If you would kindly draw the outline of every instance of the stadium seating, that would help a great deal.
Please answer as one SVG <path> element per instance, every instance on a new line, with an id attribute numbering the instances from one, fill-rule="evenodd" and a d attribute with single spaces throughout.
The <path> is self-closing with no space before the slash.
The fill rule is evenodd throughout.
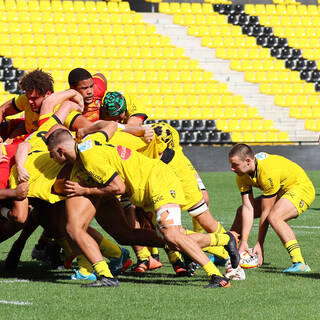
<path id="1" fill-rule="evenodd" d="M 102 72 L 108 77 L 109 90 L 124 90 L 144 101 L 152 120 L 199 120 L 199 126 L 194 135 L 184 135 L 184 139 L 189 143 L 204 143 L 215 140 L 217 130 L 227 130 L 227 135 L 219 134 L 219 141 L 243 141 L 247 137 L 251 141 L 252 136 L 243 137 L 246 130 L 251 132 L 255 141 L 268 141 L 266 132 L 275 133 L 278 141 L 283 135 L 275 130 L 273 123 L 259 117 L 257 108 L 245 104 L 242 97 L 229 91 L 227 84 L 216 81 L 212 73 L 200 68 L 198 61 L 188 58 L 182 49 L 172 45 L 170 38 L 158 34 L 155 27 L 144 22 L 141 14 L 131 11 L 127 1 L 50 1 L 0 1 L 3 6 L 3 14 L 0 20 L 0 54 L 5 62 L 0 80 L 13 82 L 12 86 L 4 82 L 11 93 L 19 93 L 17 81 L 23 70 L 29 70 L 37 66 L 53 73 L 56 80 L 56 89 L 66 87 L 66 78 L 70 69 L 84 65 L 92 72 Z M 276 104 L 291 108 L 290 113 L 292 117 L 314 119 L 318 116 L 316 83 L 320 81 L 320 76 L 316 69 L 320 52 L 317 6 L 308 6 L 288 4 L 268 5 L 223 6 L 232 2 L 211 0 L 200 3 L 159 2 L 159 12 L 174 15 L 174 22 L 188 27 L 189 35 L 201 37 L 202 45 L 215 48 L 217 57 L 230 60 L 231 69 L 245 72 L 245 80 L 259 83 L 261 92 L 275 96 Z M 202 127 L 208 119 L 215 122 L 213 128 L 203 132 Z M 282 50 L 286 45 L 285 38 L 290 50 Z M 307 80 L 312 82 L 302 80 L 301 75 Z"/>

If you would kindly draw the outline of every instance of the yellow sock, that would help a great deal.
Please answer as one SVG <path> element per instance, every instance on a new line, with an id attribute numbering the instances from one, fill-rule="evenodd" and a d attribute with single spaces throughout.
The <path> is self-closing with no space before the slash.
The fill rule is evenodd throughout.
<path id="1" fill-rule="evenodd" d="M 119 246 L 115 244 L 109 240 L 107 238 L 103 237 L 99 247 L 104 257 L 109 258 L 118 258 L 120 257 L 122 252 Z"/>
<path id="2" fill-rule="evenodd" d="M 204 233 L 205 230 L 203 228 L 195 218 L 196 217 L 192 217 L 193 229 L 194 232 L 200 233 Z"/>
<path id="3" fill-rule="evenodd" d="M 182 256 L 181 255 L 178 251 L 174 251 L 168 248 L 165 248 L 165 250 L 166 252 L 170 263 L 173 264 L 179 259 L 182 260 Z"/>
<path id="4" fill-rule="evenodd" d="M 86 276 L 91 274 L 93 271 L 92 265 L 91 264 L 86 257 L 83 254 L 76 256 L 80 274 L 81 273 Z"/>
<path id="5" fill-rule="evenodd" d="M 223 246 L 212 246 L 208 247 L 202 248 L 203 251 L 213 254 L 223 259 L 227 259 L 229 255 L 228 253 Z"/>
<path id="6" fill-rule="evenodd" d="M 209 233 L 211 239 L 210 246 L 223 246 L 227 244 L 230 240 L 230 236 L 228 234 L 224 233 Z"/>
<path id="7" fill-rule="evenodd" d="M 223 226 L 222 226 L 220 222 L 216 222 L 218 223 L 217 230 L 216 229 L 215 233 L 226 233 L 226 231 Z"/>
<path id="8" fill-rule="evenodd" d="M 94 264 L 93 263 L 93 268 L 94 268 L 98 276 L 103 276 L 111 278 L 113 278 L 113 275 L 111 273 L 107 263 L 103 259 L 103 261 L 98 262 Z"/>
<path id="9" fill-rule="evenodd" d="M 148 260 L 151 255 L 151 254 L 147 247 L 143 247 L 142 249 L 136 252 L 136 255 L 138 259 L 142 261 L 147 260 Z"/>
<path id="10" fill-rule="evenodd" d="M 158 248 L 149 248 L 150 251 L 152 255 L 159 255 L 159 251 Z"/>
<path id="11" fill-rule="evenodd" d="M 214 262 L 210 261 L 208 263 L 203 266 L 204 271 L 207 273 L 208 277 L 211 277 L 213 275 L 217 275 L 222 277 L 222 275 L 219 270 L 213 263 Z"/>
<path id="12" fill-rule="evenodd" d="M 64 252 L 64 257 L 66 261 L 72 254 L 72 250 L 66 238 L 60 238 L 55 240 L 60 247 L 63 248 Z"/>
<path id="13" fill-rule="evenodd" d="M 293 263 L 297 262 L 301 262 L 305 264 L 305 262 L 302 256 L 301 250 L 297 241 L 298 240 L 293 240 L 289 241 L 284 245 L 288 252 L 290 256 Z"/>

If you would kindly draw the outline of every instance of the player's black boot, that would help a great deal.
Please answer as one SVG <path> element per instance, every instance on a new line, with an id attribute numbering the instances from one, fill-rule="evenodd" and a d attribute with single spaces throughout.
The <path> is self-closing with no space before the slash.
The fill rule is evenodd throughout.
<path id="1" fill-rule="evenodd" d="M 91 283 L 81 285 L 81 287 L 118 287 L 119 285 L 118 279 L 116 278 L 112 278 L 103 276 L 99 276 L 97 280 Z"/>
<path id="2" fill-rule="evenodd" d="M 226 287 L 231 287 L 231 284 L 228 278 L 219 276 L 220 275 L 212 275 L 212 276 L 209 283 L 205 288 L 209 288 Z"/>
<path id="3" fill-rule="evenodd" d="M 229 234 L 230 239 L 227 245 L 224 246 L 224 247 L 229 254 L 231 262 L 232 268 L 237 268 L 239 264 L 240 260 L 240 257 L 238 249 L 236 240 L 234 236 L 231 232 L 227 232 L 228 236 Z"/>

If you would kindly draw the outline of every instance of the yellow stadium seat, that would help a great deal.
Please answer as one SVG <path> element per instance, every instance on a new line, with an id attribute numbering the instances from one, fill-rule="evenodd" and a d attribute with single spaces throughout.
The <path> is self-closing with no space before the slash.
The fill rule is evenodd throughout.
<path id="1" fill-rule="evenodd" d="M 239 122 L 239 130 L 242 131 L 251 131 L 251 120 L 247 119 L 241 119 Z"/>
<path id="2" fill-rule="evenodd" d="M 191 4 L 187 2 L 182 2 L 180 5 L 180 11 L 183 15 L 184 14 L 192 13 L 191 6 Z"/>
<path id="3" fill-rule="evenodd" d="M 187 100 L 185 95 L 176 95 L 175 98 L 175 105 L 179 107 L 182 106 L 187 106 Z"/>
<path id="4" fill-rule="evenodd" d="M 263 130 L 263 124 L 262 120 L 258 119 L 253 119 L 251 122 L 251 130 L 254 131 L 259 131 Z"/>
<path id="5" fill-rule="evenodd" d="M 29 12 L 38 11 L 40 10 L 39 1 L 37 0 L 30 0 L 28 3 L 28 10 Z"/>
<path id="6" fill-rule="evenodd" d="M 275 130 L 273 120 L 265 119 L 263 121 L 263 130 L 266 131 L 276 131 L 276 128 Z"/>
<path id="7" fill-rule="evenodd" d="M 253 135 L 255 136 L 255 140 L 254 141 L 259 143 L 263 143 L 266 142 L 267 138 L 266 137 L 266 133 L 264 132 L 257 132 Z"/>
<path id="8" fill-rule="evenodd" d="M 279 132 L 278 134 L 278 138 L 279 142 L 289 142 L 290 140 L 288 132 Z"/>
<path id="9" fill-rule="evenodd" d="M 194 14 L 202 14 L 202 5 L 204 5 L 200 3 L 196 3 L 192 2 L 191 5 L 191 12 Z"/>
<path id="10" fill-rule="evenodd" d="M 236 143 L 245 141 L 243 139 L 243 134 L 240 132 L 232 132 L 231 134 L 231 138 L 232 142 L 236 142 Z"/>
<path id="11" fill-rule="evenodd" d="M 278 133 L 276 132 L 266 132 L 266 141 L 270 143 L 270 142 L 272 143 L 277 142 L 279 141 L 278 137 Z"/>
<path id="12" fill-rule="evenodd" d="M 162 95 L 152 95 L 152 106 L 156 107 L 160 107 L 164 105 L 163 100 L 163 99 Z"/>
<path id="13" fill-rule="evenodd" d="M 170 10 L 171 14 L 179 13 L 181 12 L 180 9 L 180 3 L 178 2 L 171 2 L 170 5 Z"/>
<path id="14" fill-rule="evenodd" d="M 13 0 L 14 1 L 10 0 L 4 0 L 4 8 L 8 11 L 12 10 L 13 11 L 17 9 L 16 4 L 17 3 Z"/>
<path id="15" fill-rule="evenodd" d="M 119 7 L 117 2 L 116 2 L 111 1 L 107 2 L 107 11 L 111 13 L 114 13 L 119 12 Z"/>
<path id="16" fill-rule="evenodd" d="M 228 131 L 228 120 L 222 119 L 218 119 L 216 122 L 216 126 L 218 130 L 224 131 Z M 214 112 L 215 114 L 215 111 Z"/>
<path id="17" fill-rule="evenodd" d="M 187 97 L 187 99 L 186 104 L 191 107 L 199 106 L 198 105 L 198 97 L 197 95 L 193 95 L 189 94 Z M 197 119 L 196 117 L 195 119 Z"/>
<path id="18" fill-rule="evenodd" d="M 220 107 L 216 106 L 215 105 L 212 109 L 212 115 L 213 119 L 223 119 L 224 117 L 224 109 Z"/>
<path id="19" fill-rule="evenodd" d="M 159 5 L 159 13 L 171 14 L 169 13 L 171 13 L 170 8 L 170 6 L 168 2 L 160 2 Z"/>
<path id="20" fill-rule="evenodd" d="M 307 119 L 305 122 L 305 129 L 307 130 L 316 131 L 316 120 L 312 119 Z"/>
<path id="21" fill-rule="evenodd" d="M 228 121 L 228 131 L 238 131 L 240 128 L 239 124 L 239 120 L 235 119 L 232 119 Z"/>
<path id="22" fill-rule="evenodd" d="M 251 143 L 256 141 L 255 134 L 252 132 L 244 132 L 243 135 L 243 142 L 251 144 L 249 143 Z"/>

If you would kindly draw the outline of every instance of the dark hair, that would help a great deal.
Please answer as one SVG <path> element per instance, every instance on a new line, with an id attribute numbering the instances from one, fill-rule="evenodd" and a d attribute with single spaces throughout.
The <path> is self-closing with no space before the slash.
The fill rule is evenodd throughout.
<path id="1" fill-rule="evenodd" d="M 45 72 L 41 69 L 36 69 L 26 74 L 20 79 L 19 84 L 20 88 L 26 92 L 30 92 L 34 90 L 36 90 L 39 94 L 44 96 L 48 91 L 50 92 L 54 92 L 54 87 L 53 89 L 54 81 L 51 75 L 51 74 Z"/>
<path id="2" fill-rule="evenodd" d="M 48 148 L 53 148 L 67 140 L 71 139 L 69 138 L 73 139 L 73 137 L 69 131 L 69 130 L 61 128 L 59 128 L 54 131 L 47 137 L 46 142 Z"/>
<path id="3" fill-rule="evenodd" d="M 244 144 L 235 144 L 237 145 L 233 146 L 229 153 L 229 158 L 236 156 L 240 156 L 238 157 L 243 161 L 248 157 L 252 159 L 254 159 L 254 153 L 252 149 L 248 145 Z"/>
<path id="4" fill-rule="evenodd" d="M 92 75 L 86 69 L 80 68 L 75 68 L 69 73 L 68 78 L 68 82 L 70 86 L 76 86 L 78 83 L 80 81 L 92 78 Z"/>

